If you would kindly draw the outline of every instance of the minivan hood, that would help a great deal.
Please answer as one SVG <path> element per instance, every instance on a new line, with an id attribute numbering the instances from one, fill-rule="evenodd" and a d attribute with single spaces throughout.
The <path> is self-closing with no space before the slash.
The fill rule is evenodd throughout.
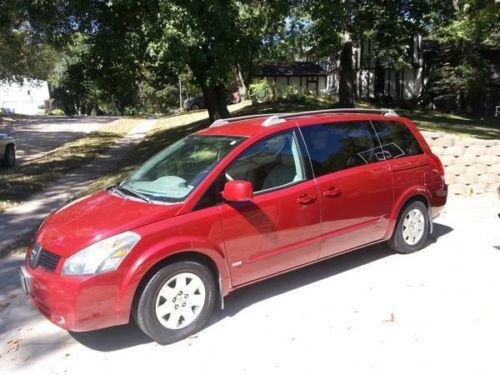
<path id="1" fill-rule="evenodd" d="M 119 233 L 174 216 L 181 207 L 180 203 L 167 205 L 155 204 L 122 198 L 105 191 L 102 191 L 70 203 L 48 216 L 36 234 L 36 242 L 49 251 L 62 256 L 67 257 L 84 248 L 98 241 Z"/>

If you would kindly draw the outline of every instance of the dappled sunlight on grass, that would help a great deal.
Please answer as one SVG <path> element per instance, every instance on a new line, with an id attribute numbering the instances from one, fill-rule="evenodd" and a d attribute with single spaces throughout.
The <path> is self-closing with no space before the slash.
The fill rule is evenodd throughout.
<path id="1" fill-rule="evenodd" d="M 478 117 L 468 117 L 450 114 L 420 110 L 412 110 L 398 109 L 398 113 L 413 120 L 421 130 L 438 131 L 454 134 L 465 137 L 469 137 L 481 139 L 500 139 L 500 119 L 491 117 L 482 118 Z"/>
<path id="2" fill-rule="evenodd" d="M 117 167 L 115 171 L 92 182 L 82 195 L 89 194 L 95 191 L 108 187 L 121 181 L 141 164 L 169 145 L 182 138 L 198 130 L 205 128 L 210 124 L 207 111 L 201 110 L 161 118 L 157 121 L 147 136 L 143 140 L 124 156 L 122 160 L 117 163 Z M 228 107 L 233 115 L 239 115 L 251 107 L 249 101 L 236 104 Z"/>
<path id="3" fill-rule="evenodd" d="M 41 157 L 25 163 L 12 170 L 1 170 L 0 175 L 0 211 L 16 203 L 27 199 L 33 194 L 53 183 L 59 178 L 73 170 L 89 162 L 108 148 L 127 133 L 142 120 L 136 119 L 123 119 L 104 125 L 98 130 L 74 141 L 68 142 Z"/>

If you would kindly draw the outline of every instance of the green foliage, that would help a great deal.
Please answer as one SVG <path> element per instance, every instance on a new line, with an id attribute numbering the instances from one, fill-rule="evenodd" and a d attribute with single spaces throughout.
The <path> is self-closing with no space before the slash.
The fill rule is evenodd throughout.
<path id="1" fill-rule="evenodd" d="M 471 113 L 482 113 L 497 104 L 494 91 L 492 62 L 488 59 L 485 51 L 497 49 L 500 44 L 500 4 L 492 0 L 466 0 L 456 3 L 453 12 L 447 14 L 447 18 L 435 25 L 430 35 L 438 44 L 438 54 L 434 58 L 430 67 L 430 73 L 426 95 L 427 100 L 432 100 L 440 109 Z"/>
<path id="2" fill-rule="evenodd" d="M 51 115 L 60 116 L 64 116 L 65 114 L 65 112 L 61 109 L 57 108 L 55 109 L 50 112 Z"/>
<path id="3" fill-rule="evenodd" d="M 400 69 L 409 67 L 408 51 L 412 48 L 414 34 L 425 31 L 425 20 L 432 8 L 438 6 L 439 2 L 433 0 L 424 2 L 420 1 L 400 0 L 354 0 L 346 1 L 332 0 L 314 1 L 304 1 L 304 7 L 309 10 L 313 24 L 310 31 L 314 34 L 315 49 L 320 56 L 330 57 L 336 55 L 340 51 L 341 45 L 346 38 L 350 38 L 355 46 L 359 46 L 359 42 L 363 40 L 369 40 L 373 43 L 372 58 L 385 68 L 395 68 Z"/>
<path id="4" fill-rule="evenodd" d="M 335 61 L 350 39 L 355 48 L 363 39 L 372 41 L 372 55 L 368 57 L 375 62 L 377 75 L 385 69 L 410 68 L 409 52 L 412 47 L 412 37 L 417 33 L 429 36 L 447 48 L 446 55 L 436 61 L 430 77 L 429 97 L 463 107 L 490 84 L 491 70 L 482 50 L 500 45 L 500 4 L 493 0 L 425 1 L 401 0 L 221 0 L 199 1 L 171 0 L 116 0 L 112 1 L 92 0 L 3 0 L 0 13 L 0 80 L 21 80 L 26 77 L 48 79 L 58 104 L 66 113 L 111 114 L 164 112 L 179 105 L 179 75 L 185 88 L 184 97 L 204 93 L 211 117 L 227 115 L 225 95 L 235 84 L 235 71 L 249 84 L 256 63 L 267 61 L 282 62 L 310 59 Z M 278 96 L 285 98 L 300 98 L 303 93 L 292 91 L 273 93 L 273 89 L 252 86 L 252 96 L 264 100 Z M 343 80 L 348 91 L 352 89 L 353 85 L 352 78 Z M 342 66 L 353 64 L 348 55 Z M 352 74 L 342 73 L 344 79 Z"/>
<path id="5" fill-rule="evenodd" d="M 28 17 L 31 16 L 30 7 L 26 8 L 25 2 L 10 0 L 2 0 L 0 7 L 0 81 L 14 81 L 21 83 L 26 79 L 46 79 L 49 72 L 52 66 L 57 59 L 57 52 L 51 47 L 46 42 L 43 34 L 38 33 L 34 27 L 36 23 L 36 16 L 31 23 Z"/>
<path id="6" fill-rule="evenodd" d="M 277 90 L 277 95 L 278 99 L 296 101 L 300 101 L 304 100 L 305 96 L 305 94 L 303 90 L 298 88 L 294 86 L 282 86 L 284 87 L 279 87 Z"/>
<path id="7" fill-rule="evenodd" d="M 250 96 L 253 101 L 260 103 L 270 100 L 273 96 L 273 92 L 272 88 L 267 79 L 263 79 L 254 83 L 249 86 L 250 90 Z"/>
<path id="8" fill-rule="evenodd" d="M 187 71 L 192 72 L 192 80 L 209 100 L 207 104 L 211 115 L 227 115 L 225 96 L 227 86 L 233 84 L 235 68 L 244 70 L 250 76 L 251 66 L 266 37 L 272 34 L 276 24 L 282 20 L 288 6 L 288 0 L 249 1 L 221 0 L 188 2 L 179 0 L 159 1 L 133 1 L 69 0 L 35 1 L 26 1 L 30 25 L 47 39 L 62 49 L 63 55 L 51 78 L 54 83 L 56 97 L 68 113 L 87 113 L 98 112 L 117 113 L 151 111 L 164 111 L 178 100 L 178 76 Z M 188 93 L 193 91 L 187 81 Z M 36 9 L 42 17 L 36 16 Z M 15 13 L 22 14 L 18 8 Z"/>

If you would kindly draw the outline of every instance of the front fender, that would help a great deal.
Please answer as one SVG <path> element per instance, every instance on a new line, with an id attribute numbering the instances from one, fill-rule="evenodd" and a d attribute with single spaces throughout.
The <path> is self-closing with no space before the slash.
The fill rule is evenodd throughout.
<path id="1" fill-rule="evenodd" d="M 123 275 L 117 309 L 124 319 L 129 317 L 135 294 L 140 283 L 150 270 L 160 262 L 173 256 L 184 253 L 197 253 L 206 256 L 212 260 L 216 266 L 220 277 L 221 296 L 227 295 L 232 288 L 228 266 L 222 249 L 217 245 L 199 237 L 193 236 L 180 236 L 167 238 L 162 241 L 156 242 L 152 245 L 148 239 L 133 251 L 140 255 L 127 261 L 127 265 L 124 261 L 124 268 L 128 271 Z"/>

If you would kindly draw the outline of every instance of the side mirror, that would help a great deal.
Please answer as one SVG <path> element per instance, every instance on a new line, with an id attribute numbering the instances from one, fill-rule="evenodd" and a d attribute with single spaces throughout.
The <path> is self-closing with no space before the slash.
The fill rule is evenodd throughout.
<path id="1" fill-rule="evenodd" d="M 223 199 L 230 202 L 239 202 L 248 201 L 253 198 L 253 187 L 251 182 L 239 180 L 228 181 L 224 186 L 224 189 L 221 194 Z"/>

